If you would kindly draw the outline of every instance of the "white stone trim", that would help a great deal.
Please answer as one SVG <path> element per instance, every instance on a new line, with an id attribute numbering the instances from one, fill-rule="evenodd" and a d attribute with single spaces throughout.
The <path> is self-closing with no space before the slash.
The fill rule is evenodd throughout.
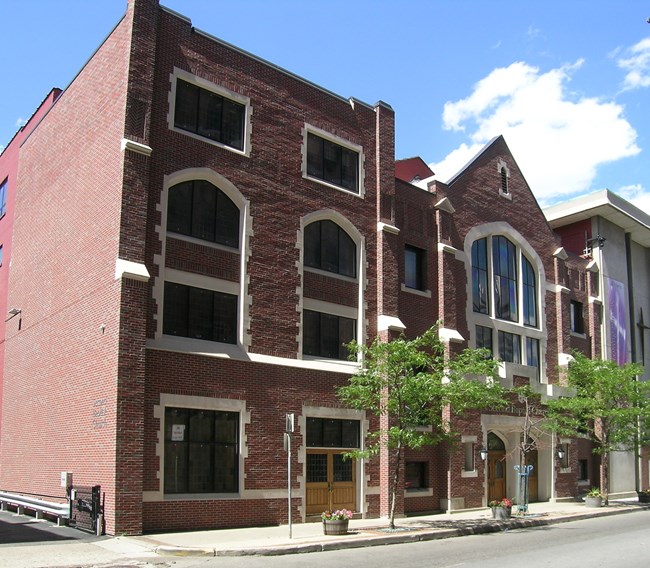
<path id="1" fill-rule="evenodd" d="M 377 231 L 380 232 L 386 232 L 386 233 L 398 235 L 400 233 L 400 229 L 396 226 L 381 222 L 377 222 Z"/>
<path id="2" fill-rule="evenodd" d="M 150 146 L 131 140 L 124 138 L 122 138 L 120 146 L 122 152 L 127 150 L 149 157 L 152 153 L 152 149 Z"/>
<path id="3" fill-rule="evenodd" d="M 401 332 L 407 329 L 405 325 L 398 317 L 379 314 L 377 323 L 378 331 L 392 331 Z"/>
<path id="4" fill-rule="evenodd" d="M 150 276 L 149 272 L 144 264 L 118 258 L 116 259 L 115 278 L 117 280 L 125 278 L 146 282 L 149 280 Z"/>

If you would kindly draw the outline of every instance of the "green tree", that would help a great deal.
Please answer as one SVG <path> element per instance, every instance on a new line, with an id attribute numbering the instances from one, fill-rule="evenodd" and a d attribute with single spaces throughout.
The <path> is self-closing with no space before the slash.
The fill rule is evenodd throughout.
<path id="1" fill-rule="evenodd" d="M 613 451 L 638 451 L 639 447 L 650 441 L 650 383 L 637 381 L 637 376 L 644 372 L 641 366 L 631 363 L 620 366 L 612 360 L 593 360 L 576 351 L 568 368 L 567 374 L 568 386 L 575 390 L 575 396 L 548 401 L 547 426 L 559 434 L 573 437 L 586 436 L 594 443 L 593 453 L 601 457 L 601 489 L 606 503 L 609 490 L 609 453 Z"/>
<path id="2" fill-rule="evenodd" d="M 394 454 L 394 467 L 389 479 L 390 528 L 395 529 L 394 516 L 404 448 L 418 449 L 423 446 L 451 440 L 454 436 L 449 419 L 450 413 L 461 414 L 471 409 L 500 406 L 504 404 L 503 391 L 495 380 L 497 362 L 487 357 L 487 351 L 467 349 L 450 358 L 438 336 L 438 326 L 434 326 L 419 337 L 410 340 L 403 337 L 387 342 L 376 339 L 369 345 L 350 343 L 351 359 L 362 355 L 362 366 L 351 378 L 348 384 L 337 389 L 339 398 L 348 407 L 367 411 L 378 417 L 378 428 L 368 433 L 365 449 L 349 453 L 354 457 L 371 458 L 383 448 Z M 433 428 L 417 428 L 429 425 Z"/>

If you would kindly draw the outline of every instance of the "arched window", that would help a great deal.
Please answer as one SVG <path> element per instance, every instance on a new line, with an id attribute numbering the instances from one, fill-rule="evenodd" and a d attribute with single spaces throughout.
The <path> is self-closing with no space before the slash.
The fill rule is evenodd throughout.
<path id="1" fill-rule="evenodd" d="M 329 220 L 322 220 L 307 225 L 305 229 L 304 246 L 304 264 L 309 267 L 351 277 L 356 277 L 356 247 L 351 237 L 337 224 Z"/>
<path id="2" fill-rule="evenodd" d="M 522 247 L 509 239 L 517 237 L 509 232 L 484 236 L 485 231 L 477 231 L 476 237 L 471 243 L 471 285 L 472 305 L 468 309 L 476 348 L 486 348 L 502 361 L 536 367 L 539 378 L 541 350 L 540 340 L 545 336 L 540 327 L 539 288 L 540 268 L 529 259 L 531 252 L 524 253 Z"/>
<path id="3" fill-rule="evenodd" d="M 208 181 L 202 180 L 192 180 L 177 184 L 169 189 L 168 202 L 167 227 L 168 231 L 235 248 L 239 248 L 239 209 L 225 193 Z"/>
<path id="4" fill-rule="evenodd" d="M 509 193 L 508 182 L 508 175 L 507 170 L 505 166 L 500 167 L 501 183 L 501 189 L 502 193 L 507 195 Z"/>

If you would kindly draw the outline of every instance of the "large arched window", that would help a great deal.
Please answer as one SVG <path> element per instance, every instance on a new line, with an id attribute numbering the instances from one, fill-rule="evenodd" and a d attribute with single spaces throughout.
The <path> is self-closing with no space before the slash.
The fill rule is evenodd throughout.
<path id="1" fill-rule="evenodd" d="M 205 180 L 192 180 L 177 184 L 169 189 L 167 221 L 167 227 L 168 231 L 235 248 L 239 247 L 239 209 L 225 193 L 211 183 Z"/>
<path id="2" fill-rule="evenodd" d="M 356 277 L 356 247 L 351 237 L 337 224 L 329 220 L 320 220 L 305 226 L 304 249 L 304 264 L 309 267 L 351 277 Z"/>
<path id="3" fill-rule="evenodd" d="M 534 251 L 518 244 L 517 236 L 511 229 L 502 234 L 489 234 L 488 226 L 475 229 L 474 238 L 471 242 L 471 305 L 467 307 L 476 347 L 486 348 L 502 361 L 536 367 L 539 375 L 541 348 L 540 340 L 546 335 L 540 328 L 539 283 L 541 265 L 539 261 L 535 264 L 529 259 L 534 257 Z"/>

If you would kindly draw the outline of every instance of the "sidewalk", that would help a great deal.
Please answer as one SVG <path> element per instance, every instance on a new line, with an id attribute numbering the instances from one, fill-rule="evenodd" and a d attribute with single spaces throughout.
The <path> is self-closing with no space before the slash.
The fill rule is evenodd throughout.
<path id="1" fill-rule="evenodd" d="M 290 539 L 288 525 L 269 527 L 169 533 L 130 537 L 116 537 L 125 544 L 136 545 L 161 555 L 194 556 L 231 556 L 292 554 L 431 540 L 567 522 L 598 516 L 619 514 L 650 510 L 649 506 L 640 504 L 635 500 L 610 501 L 609 505 L 600 509 L 586 508 L 584 503 L 571 502 L 551 503 L 534 503 L 530 505 L 528 513 L 523 516 L 514 516 L 508 521 L 494 521 L 489 508 L 463 512 L 396 519 L 396 529 L 390 532 L 387 519 L 359 519 L 350 521 L 348 534 L 341 536 L 324 536 L 321 523 L 307 523 L 293 524 Z"/>

